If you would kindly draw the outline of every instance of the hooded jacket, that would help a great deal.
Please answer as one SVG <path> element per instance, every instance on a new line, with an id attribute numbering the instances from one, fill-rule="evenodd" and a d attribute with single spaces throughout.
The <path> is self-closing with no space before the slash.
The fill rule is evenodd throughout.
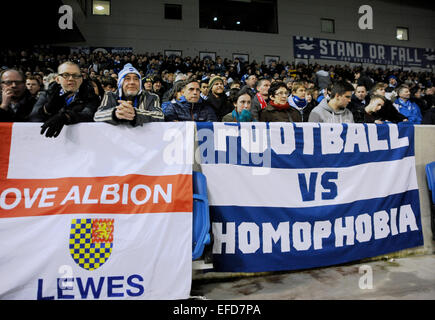
<path id="1" fill-rule="evenodd" d="M 218 121 L 215 113 L 212 107 L 205 101 L 201 99 L 196 103 L 191 103 L 186 100 L 183 95 L 179 100 L 173 103 L 166 107 L 164 113 L 165 117 L 165 121 L 196 121 L 201 122 L 210 121 L 214 122 Z"/>
<path id="2" fill-rule="evenodd" d="M 311 122 L 337 123 L 354 123 L 352 112 L 346 108 L 343 110 L 334 111 L 329 105 L 327 100 L 323 99 L 311 112 L 308 121 Z"/>

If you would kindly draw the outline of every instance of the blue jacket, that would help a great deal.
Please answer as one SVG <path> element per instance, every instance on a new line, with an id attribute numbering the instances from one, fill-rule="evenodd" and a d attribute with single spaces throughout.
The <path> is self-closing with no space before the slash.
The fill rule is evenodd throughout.
<path id="1" fill-rule="evenodd" d="M 183 95 L 180 100 L 167 106 L 164 111 L 165 121 L 194 121 L 203 122 L 207 121 L 216 122 L 217 118 L 215 113 L 211 106 L 207 104 L 207 102 L 201 99 L 196 103 L 188 103 Z"/>
<path id="2" fill-rule="evenodd" d="M 394 102 L 394 105 L 401 114 L 408 118 L 408 121 L 415 124 L 421 124 L 422 120 L 422 115 L 419 106 L 415 103 L 409 100 L 406 102 L 399 98 Z"/>

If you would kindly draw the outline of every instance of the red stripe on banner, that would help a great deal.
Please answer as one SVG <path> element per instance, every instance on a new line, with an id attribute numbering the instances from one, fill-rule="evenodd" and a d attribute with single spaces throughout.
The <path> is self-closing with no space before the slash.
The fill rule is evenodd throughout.
<path id="1" fill-rule="evenodd" d="M 179 174 L 167 176 L 154 176 L 132 175 L 108 177 L 43 179 L 0 179 L 0 218 L 7 218 L 37 216 L 68 214 L 92 213 L 111 214 L 137 214 L 167 212 L 192 212 L 193 204 L 192 175 Z"/>
<path id="2" fill-rule="evenodd" d="M 9 163 L 10 149 L 11 145 L 12 129 L 13 123 L 0 123 L 0 180 L 6 179 L 7 178 Z"/>

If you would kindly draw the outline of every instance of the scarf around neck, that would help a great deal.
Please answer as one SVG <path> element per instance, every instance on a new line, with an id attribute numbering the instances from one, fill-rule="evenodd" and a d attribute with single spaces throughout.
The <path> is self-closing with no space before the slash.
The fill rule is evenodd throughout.
<path id="1" fill-rule="evenodd" d="M 244 109 L 240 114 L 234 109 L 232 112 L 232 117 L 238 122 L 250 122 L 255 121 L 252 117 L 252 113 L 248 110 Z"/>
<path id="2" fill-rule="evenodd" d="M 256 95 L 261 107 L 261 109 L 264 109 L 267 105 L 266 101 L 265 100 L 261 94 L 260 93 L 256 93 Z"/>
<path id="3" fill-rule="evenodd" d="M 307 103 L 306 99 L 302 99 L 296 96 L 292 96 L 292 99 L 295 104 L 298 108 L 302 109 L 306 107 L 308 103 Z"/>
<path id="4" fill-rule="evenodd" d="M 290 106 L 288 102 L 287 102 L 284 104 L 276 104 L 272 101 L 270 101 L 269 104 L 273 107 L 278 110 L 286 110 L 290 108 Z"/>

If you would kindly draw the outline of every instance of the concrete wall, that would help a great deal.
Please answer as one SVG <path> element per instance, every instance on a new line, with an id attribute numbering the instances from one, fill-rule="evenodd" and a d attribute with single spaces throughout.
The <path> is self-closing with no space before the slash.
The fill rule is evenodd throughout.
<path id="1" fill-rule="evenodd" d="M 417 179 L 419 187 L 419 191 L 421 211 L 424 242 L 424 247 L 406 251 L 405 254 L 416 253 L 435 253 L 435 241 L 432 240 L 432 236 L 430 220 L 431 211 L 430 206 L 431 201 L 429 197 L 425 168 L 425 164 L 435 161 L 435 125 L 417 125 L 415 132 L 415 151 L 416 167 Z"/>
<path id="2" fill-rule="evenodd" d="M 376 260 L 390 258 L 396 258 L 414 255 L 431 254 L 435 253 L 435 241 L 432 240 L 432 235 L 430 218 L 431 216 L 431 201 L 429 194 L 425 169 L 426 164 L 435 161 L 435 125 L 415 125 L 415 152 L 416 172 L 419 189 L 419 194 L 421 213 L 421 221 L 424 241 L 424 245 L 420 247 L 412 248 L 368 259 L 366 260 Z"/>
<path id="3" fill-rule="evenodd" d="M 322 0 L 296 0 L 292 1 L 278 0 L 278 34 L 273 34 L 205 29 L 199 29 L 199 7 L 198 0 L 127 0 L 111 0 L 111 16 L 92 16 L 91 11 L 92 1 L 88 1 L 87 18 L 80 18 L 79 28 L 88 42 L 76 44 L 87 46 L 109 46 L 132 47 L 136 53 L 155 52 L 163 52 L 168 49 L 183 50 L 183 56 L 196 56 L 201 51 L 212 51 L 225 58 L 232 58 L 232 53 L 248 53 L 251 60 L 263 61 L 265 55 L 279 55 L 283 61 L 293 61 L 292 35 L 294 35 L 366 42 L 424 48 L 429 47 L 435 48 L 435 26 L 434 11 L 379 1 L 347 0 L 330 0 L 326 2 Z M 358 8 L 364 4 L 372 5 L 374 17 L 374 30 L 360 30 L 358 26 Z M 164 3 L 182 4 L 183 20 L 164 20 Z M 335 34 L 320 32 L 320 18 L 335 19 Z M 395 30 L 397 26 L 409 27 L 409 41 L 398 41 L 395 37 Z"/>

